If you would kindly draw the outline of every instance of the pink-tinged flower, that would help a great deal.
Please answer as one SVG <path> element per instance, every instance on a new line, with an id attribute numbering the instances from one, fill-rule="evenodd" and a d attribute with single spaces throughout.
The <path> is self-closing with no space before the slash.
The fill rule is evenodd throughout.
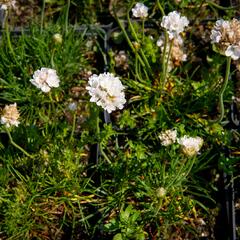
<path id="1" fill-rule="evenodd" d="M 136 18 L 140 18 L 142 19 L 147 18 L 148 14 L 148 7 L 146 6 L 142 3 L 136 3 L 135 7 L 133 8 L 132 9 L 133 16 Z"/>
<path id="2" fill-rule="evenodd" d="M 185 26 L 186 28 L 189 24 L 189 23 L 188 19 L 184 16 L 180 16 L 180 14 L 176 11 L 172 11 L 174 12 L 171 12 L 166 16 L 163 17 L 161 24 L 162 27 L 166 29 L 169 36 L 169 39 L 177 38 L 182 31 L 183 33 Z"/>
<path id="3" fill-rule="evenodd" d="M 2 112 L 1 121 L 0 119 L 1 124 L 5 125 L 6 127 L 17 126 L 18 126 L 20 122 L 19 122 L 18 118 L 19 120 L 20 115 L 17 109 L 17 105 L 15 102 L 14 104 L 6 105 L 3 110 Z"/>
<path id="4" fill-rule="evenodd" d="M 90 77 L 88 84 L 90 85 L 85 88 L 88 90 L 91 97 L 90 101 L 92 102 L 96 102 L 97 105 L 102 107 L 104 109 L 109 113 L 117 109 L 122 109 L 124 105 L 126 102 L 124 91 L 124 87 L 121 82 L 119 78 L 114 76 L 112 73 L 102 73 L 104 74 L 97 75 L 95 74 Z"/>
<path id="5" fill-rule="evenodd" d="M 230 57 L 234 60 L 238 60 L 240 57 L 240 21 L 236 19 L 230 20 L 232 21 L 228 21 L 221 19 L 217 21 L 216 22 L 211 32 L 210 38 L 212 43 L 216 44 L 220 53 L 224 54 L 225 56 Z"/>
<path id="6" fill-rule="evenodd" d="M 13 9 L 16 8 L 16 1 L 14 0 L 2 0 L 0 3 L 0 9 L 2 9 L 6 11 L 9 9 Z"/>
<path id="7" fill-rule="evenodd" d="M 162 145 L 164 146 L 168 146 L 176 142 L 177 138 L 177 130 L 175 130 L 169 129 L 171 130 L 166 130 L 161 132 L 159 136 L 159 138 L 161 142 Z"/>
<path id="8" fill-rule="evenodd" d="M 59 85 L 60 81 L 55 69 L 45 68 L 44 67 L 34 72 L 33 79 L 30 80 L 31 83 L 44 92 L 48 92 L 54 87 L 59 87 Z"/>
<path id="9" fill-rule="evenodd" d="M 199 137 L 190 137 L 185 135 L 185 136 L 178 139 L 178 142 L 181 146 L 183 153 L 188 156 L 193 156 L 197 154 L 200 150 L 203 144 L 203 139 Z"/>

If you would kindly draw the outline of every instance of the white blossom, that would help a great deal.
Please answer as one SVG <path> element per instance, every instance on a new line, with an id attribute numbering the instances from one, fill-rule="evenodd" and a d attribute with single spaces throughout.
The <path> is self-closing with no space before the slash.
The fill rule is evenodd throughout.
<path id="1" fill-rule="evenodd" d="M 20 115 L 17 109 L 17 105 L 15 102 L 14 104 L 6 105 L 3 110 L 0 122 L 7 127 L 16 126 L 18 126 L 20 122 L 18 120 L 20 116 Z"/>
<path id="2" fill-rule="evenodd" d="M 219 52 L 223 54 L 228 57 L 230 57 L 234 60 L 238 60 L 240 57 L 240 21 L 236 19 L 230 20 L 232 21 L 228 21 L 222 19 L 218 20 L 217 20 L 211 32 L 210 38 L 212 43 L 215 43 L 218 48 Z"/>
<path id="3" fill-rule="evenodd" d="M 226 21 L 222 19 L 218 20 L 217 20 L 214 27 L 211 32 L 210 38 L 212 41 L 212 43 L 219 43 L 222 37 L 222 33 L 223 31 L 225 32 L 229 31 L 230 27 L 230 25 L 229 21 Z"/>
<path id="4" fill-rule="evenodd" d="M 172 11 L 174 12 L 171 12 L 166 16 L 163 17 L 161 24 L 161 26 L 167 30 L 169 37 L 170 40 L 174 38 L 178 37 L 179 34 L 184 31 L 184 28 L 188 26 L 189 22 L 187 18 L 185 16 L 181 17 L 179 13 L 176 11 Z"/>
<path id="5" fill-rule="evenodd" d="M 137 18 L 141 18 L 142 19 L 147 18 L 148 14 L 148 7 L 146 6 L 142 3 L 136 3 L 135 7 L 133 8 L 132 9 L 133 16 Z"/>
<path id="6" fill-rule="evenodd" d="M 117 109 L 122 109 L 124 104 L 126 103 L 125 95 L 123 91 L 124 87 L 121 82 L 119 78 L 114 76 L 112 73 L 104 73 L 99 75 L 99 76 L 95 74 L 90 77 L 88 82 L 89 84 L 90 85 L 85 88 L 88 90 L 91 97 L 90 101 L 92 102 L 96 102 L 97 105 L 102 107 L 104 109 L 109 113 Z"/>
<path id="7" fill-rule="evenodd" d="M 228 47 L 225 52 L 225 55 L 232 58 L 234 60 L 238 60 L 240 57 L 240 46 L 232 45 L 228 46 Z"/>
<path id="8" fill-rule="evenodd" d="M 60 81 L 55 69 L 45 68 L 44 67 L 39 70 L 35 71 L 33 75 L 33 79 L 30 80 L 31 83 L 44 92 L 48 92 L 50 91 L 52 87 L 59 87 L 59 85 Z"/>
<path id="9" fill-rule="evenodd" d="M 171 130 L 166 130 L 160 133 L 159 138 L 161 142 L 161 143 L 163 146 L 167 146 L 172 144 L 176 142 L 177 136 L 177 130 L 175 130 L 169 129 Z"/>
<path id="10" fill-rule="evenodd" d="M 67 109 L 71 111 L 76 111 L 78 106 L 79 105 L 75 102 L 72 102 L 68 104 Z"/>
<path id="11" fill-rule="evenodd" d="M 173 66 L 178 66 L 183 62 L 187 60 L 187 55 L 185 51 L 184 43 L 182 38 L 179 34 L 178 36 L 172 39 L 172 41 L 173 41 L 171 50 L 170 57 L 168 60 L 168 66 L 167 68 L 168 72 L 172 70 L 175 67 Z M 164 51 L 165 37 L 163 33 L 159 38 L 156 43 L 158 47 L 160 47 L 162 54 Z M 168 40 L 166 47 L 166 52 L 168 53 L 170 49 L 170 43 Z M 167 53 L 165 56 L 165 61 L 167 61 L 168 55 Z"/>
<path id="12" fill-rule="evenodd" d="M 63 38 L 61 34 L 57 33 L 56 32 L 53 36 L 53 41 L 57 44 L 62 44 L 63 40 Z"/>
<path id="13" fill-rule="evenodd" d="M 156 190 L 156 194 L 158 198 L 163 198 L 166 194 L 166 189 L 162 187 L 160 187 Z"/>
<path id="14" fill-rule="evenodd" d="M 180 145 L 181 145 L 183 153 L 187 155 L 188 156 L 193 156 L 197 154 L 200 150 L 203 144 L 203 139 L 199 137 L 190 137 L 185 135 L 185 136 L 180 138 L 177 140 Z"/>
<path id="15" fill-rule="evenodd" d="M 14 0 L 2 0 L 4 1 L 0 2 L 0 9 L 7 11 L 7 10 L 12 8 L 12 9 L 16 8 L 16 1 Z"/>
<path id="16" fill-rule="evenodd" d="M 183 46 L 183 38 L 179 35 L 177 36 L 173 39 L 173 44 L 176 45 Z M 156 43 L 158 47 L 162 47 L 160 48 L 164 47 L 165 39 L 165 37 L 163 33 L 159 38 Z M 168 42 L 168 46 L 169 48 L 169 44 Z"/>
<path id="17" fill-rule="evenodd" d="M 116 54 L 114 58 L 116 66 L 116 67 L 121 68 L 125 70 L 127 70 L 129 66 L 128 63 L 128 57 L 125 51 L 122 50 L 120 51 Z"/>

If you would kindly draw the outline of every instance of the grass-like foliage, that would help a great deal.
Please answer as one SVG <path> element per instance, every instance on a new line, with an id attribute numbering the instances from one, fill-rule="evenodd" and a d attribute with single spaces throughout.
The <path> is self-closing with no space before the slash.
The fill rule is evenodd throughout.
<path id="1" fill-rule="evenodd" d="M 239 136 L 238 130 L 233 130 L 229 119 L 234 119 L 230 110 L 232 97 L 239 92 L 234 83 L 237 74 L 239 47 L 227 34 L 231 30 L 223 28 L 227 24 L 234 29 L 237 22 L 230 22 L 236 12 L 235 8 L 219 6 L 213 1 L 158 1 L 149 1 L 136 5 L 136 1 L 110 1 L 108 17 L 114 19 L 115 26 L 109 31 L 99 25 L 76 28 L 87 21 L 79 16 L 77 11 L 82 3 L 84 14 L 91 6 L 92 12 L 88 17 L 94 22 L 101 18 L 96 6 L 105 4 L 92 1 L 43 1 L 39 13 L 38 24 L 34 24 L 17 36 L 11 33 L 12 26 L 6 16 L 0 42 L 0 105 L 1 109 L 0 142 L 0 239 L 111 239 L 115 240 L 174 239 L 196 239 L 202 235 L 213 239 L 215 218 L 219 210 L 217 206 L 218 178 L 222 170 L 233 177 L 237 163 Z M 226 22 L 218 30 L 214 23 L 224 12 Z M 81 21 L 74 25 L 68 25 L 75 19 Z M 238 104 L 240 99 L 236 96 L 233 103 Z M 240 32 L 235 31 L 236 37 L 240 37 Z M 51 8 L 54 18 L 50 20 Z M 217 30 L 212 34 L 214 26 Z M 107 69 L 110 73 L 102 72 Z"/>

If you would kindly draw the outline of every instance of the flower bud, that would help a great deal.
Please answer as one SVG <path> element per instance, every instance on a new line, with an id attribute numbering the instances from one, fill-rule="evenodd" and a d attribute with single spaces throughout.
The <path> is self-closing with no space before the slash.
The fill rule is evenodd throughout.
<path id="1" fill-rule="evenodd" d="M 57 33 L 53 35 L 53 40 L 56 44 L 60 44 L 61 45 L 63 41 L 62 35 L 58 33 Z"/>
<path id="2" fill-rule="evenodd" d="M 166 191 L 163 187 L 159 187 L 156 191 L 156 194 L 158 198 L 162 198 L 166 195 Z"/>

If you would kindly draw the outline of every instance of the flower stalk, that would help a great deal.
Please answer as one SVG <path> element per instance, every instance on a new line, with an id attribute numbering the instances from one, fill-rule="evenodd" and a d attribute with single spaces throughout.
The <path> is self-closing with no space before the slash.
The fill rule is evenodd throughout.
<path id="1" fill-rule="evenodd" d="M 163 17 L 165 14 L 164 10 L 159 0 L 157 0 L 157 5 Z"/>
<path id="2" fill-rule="evenodd" d="M 72 129 L 70 137 L 70 142 L 74 141 L 73 140 L 74 133 L 76 128 L 76 115 L 77 115 L 75 111 L 73 114 L 73 118 Z"/>
<path id="3" fill-rule="evenodd" d="M 67 2 L 67 6 L 65 20 L 65 32 L 68 33 L 68 29 L 69 21 L 68 23 L 69 19 L 69 12 L 70 8 L 71 0 L 68 0 Z"/>
<path id="4" fill-rule="evenodd" d="M 227 86 L 230 74 L 231 62 L 231 57 L 227 57 L 227 62 L 226 67 L 225 78 L 223 84 L 223 85 L 219 94 L 219 99 L 220 113 L 219 117 L 215 120 L 211 120 L 210 122 L 215 123 L 220 123 L 222 120 L 224 116 L 225 110 L 224 111 L 223 95 Z"/>
<path id="5" fill-rule="evenodd" d="M 43 31 L 44 22 L 45 14 L 45 9 L 46 1 L 44 0 L 42 0 L 41 16 L 41 20 L 40 33 L 44 32 Z"/>
<path id="6" fill-rule="evenodd" d="M 5 129 L 8 136 L 11 144 L 19 150 L 28 157 L 31 158 L 33 158 L 33 156 L 31 155 L 25 150 L 13 141 L 11 134 L 8 128 L 6 127 Z"/>
<path id="7" fill-rule="evenodd" d="M 164 68 L 163 69 L 163 73 L 162 77 L 163 75 L 162 82 L 162 92 L 164 88 L 164 85 L 165 87 L 168 71 L 168 65 L 170 58 L 173 45 L 174 39 L 171 40 L 170 43 L 168 54 L 166 59 L 166 55 L 168 42 L 168 38 L 166 38 L 164 46 L 163 60 L 162 58 Z"/>
<path id="8" fill-rule="evenodd" d="M 15 53 L 13 49 L 11 41 L 9 28 L 8 21 L 8 10 L 5 11 L 6 15 L 5 13 L 4 24 L 5 30 L 7 41 L 8 47 L 15 61 L 16 62 L 17 62 L 16 60 Z"/>
<path id="9" fill-rule="evenodd" d="M 130 29 L 131 32 L 136 42 L 138 43 L 140 42 L 138 38 L 137 34 L 131 22 L 129 15 L 130 10 L 132 7 L 132 5 L 128 11 L 127 18 Z M 144 51 L 143 51 L 141 47 L 139 50 L 140 53 L 145 66 L 146 66 L 149 72 L 152 73 L 151 68 L 151 67 L 146 56 L 145 55 Z M 143 20 L 143 28 L 144 26 L 144 18 Z M 144 34 L 144 28 L 143 30 L 143 36 Z M 136 51 L 134 48 L 134 52 Z"/>

